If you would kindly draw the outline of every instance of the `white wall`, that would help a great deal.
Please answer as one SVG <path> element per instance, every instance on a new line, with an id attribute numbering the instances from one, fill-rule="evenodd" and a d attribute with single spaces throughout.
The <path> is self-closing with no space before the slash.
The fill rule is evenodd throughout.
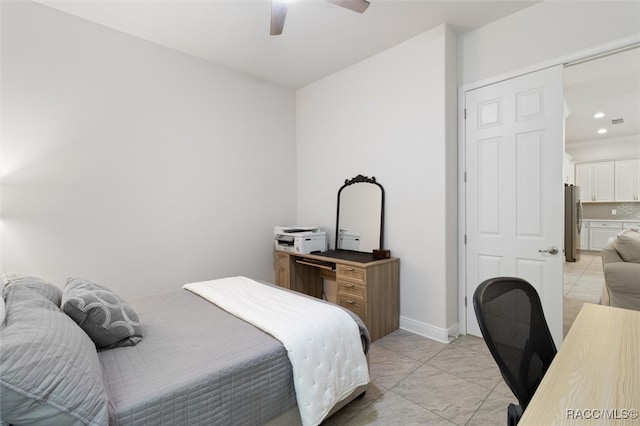
<path id="1" fill-rule="evenodd" d="M 460 84 L 472 83 L 540 63 L 628 36 L 640 32 L 640 1 L 581 1 L 547 0 L 490 24 L 464 34 L 459 37 L 459 59 L 458 78 Z"/>
<path id="2" fill-rule="evenodd" d="M 634 157 L 640 157 L 640 135 L 636 136 L 623 138 L 612 138 L 597 140 L 590 142 L 577 143 L 566 146 L 566 150 L 573 158 L 573 163 L 589 161 L 612 160 Z"/>
<path id="3" fill-rule="evenodd" d="M 295 163 L 295 93 L 289 91 L 34 3 L 2 2 L 2 236 L 3 268 L 40 276 L 62 286 L 67 276 L 80 276 L 107 285 L 127 298 L 173 290 L 186 282 L 240 274 L 273 281 L 272 232 L 274 224 L 295 222 L 295 167 L 277 166 Z"/>
<path id="4" fill-rule="evenodd" d="M 456 231 L 456 140 L 455 119 L 455 82 L 446 77 L 455 75 L 455 35 L 445 26 L 441 26 L 297 91 L 298 196 L 297 207 L 299 224 L 322 225 L 334 239 L 335 229 L 336 193 L 345 180 L 359 174 L 376 177 L 385 189 L 385 244 L 392 254 L 401 259 L 401 326 L 445 340 L 451 317 L 457 322 Z"/>

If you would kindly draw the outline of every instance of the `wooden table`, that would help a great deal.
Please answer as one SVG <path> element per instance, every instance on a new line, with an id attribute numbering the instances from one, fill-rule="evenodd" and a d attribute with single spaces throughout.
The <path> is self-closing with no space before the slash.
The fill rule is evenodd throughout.
<path id="1" fill-rule="evenodd" d="M 640 425 L 638 414 L 640 410 L 640 312 L 586 303 L 579 313 L 566 338 L 520 421 L 518 426 L 541 425 L 585 424 L 592 425 Z"/>

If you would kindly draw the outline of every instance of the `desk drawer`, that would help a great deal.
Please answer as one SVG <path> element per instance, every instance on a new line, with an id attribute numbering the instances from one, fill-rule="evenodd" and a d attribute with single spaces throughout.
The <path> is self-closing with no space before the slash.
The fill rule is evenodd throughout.
<path id="1" fill-rule="evenodd" d="M 364 284 L 365 282 L 365 269 L 346 265 L 339 264 L 335 267 L 337 268 L 336 274 L 338 279 L 347 279 L 347 280 Z"/>
<path id="2" fill-rule="evenodd" d="M 361 299 L 359 300 L 364 301 L 366 297 L 366 286 L 350 282 L 342 281 L 337 281 L 338 287 L 337 292 L 342 294 L 346 297 L 351 297 Z"/>
<path id="3" fill-rule="evenodd" d="M 366 312 L 364 304 L 356 298 L 352 298 L 339 294 L 338 293 L 337 304 L 343 307 L 348 309 L 353 312 L 357 315 L 366 323 Z"/>
<path id="4" fill-rule="evenodd" d="M 289 255 L 285 254 L 276 253 L 275 256 L 275 266 L 278 267 L 288 267 L 289 265 Z"/>

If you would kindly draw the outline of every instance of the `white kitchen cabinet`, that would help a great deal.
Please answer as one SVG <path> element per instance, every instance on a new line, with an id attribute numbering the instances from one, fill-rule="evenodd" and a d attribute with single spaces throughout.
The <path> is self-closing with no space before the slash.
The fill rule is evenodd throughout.
<path id="1" fill-rule="evenodd" d="M 635 229 L 640 231 L 640 221 L 624 221 L 622 224 L 622 229 Z"/>
<path id="2" fill-rule="evenodd" d="M 636 160 L 631 160 L 615 161 L 615 201 L 640 201 L 640 160 L 634 159 Z"/>
<path id="3" fill-rule="evenodd" d="M 597 163 L 588 163 L 580 164 L 575 166 L 576 174 L 576 185 L 580 187 L 581 195 L 580 197 L 583 202 L 609 202 L 614 201 L 614 162 L 599 162 Z"/>
<path id="4" fill-rule="evenodd" d="M 607 244 L 608 240 L 622 230 L 623 223 L 619 221 L 590 221 L 589 232 L 589 249 L 599 251 Z"/>
<path id="5" fill-rule="evenodd" d="M 568 185 L 575 185 L 575 167 L 572 161 L 572 157 L 565 153 L 563 163 L 564 183 Z"/>
<path id="6" fill-rule="evenodd" d="M 593 197 L 594 191 L 593 187 L 594 175 L 593 164 L 579 164 L 575 166 L 575 185 L 580 187 L 580 199 L 584 202 L 588 202 L 593 201 Z"/>
<path id="7" fill-rule="evenodd" d="M 584 250 L 589 250 L 589 221 L 584 221 L 583 219 L 582 224 L 582 228 L 580 233 L 579 248 L 579 249 Z"/>
<path id="8" fill-rule="evenodd" d="M 611 162 L 607 162 L 603 163 L 595 163 L 595 177 L 594 175 L 595 183 L 595 201 L 613 201 L 614 197 L 614 164 Z"/>

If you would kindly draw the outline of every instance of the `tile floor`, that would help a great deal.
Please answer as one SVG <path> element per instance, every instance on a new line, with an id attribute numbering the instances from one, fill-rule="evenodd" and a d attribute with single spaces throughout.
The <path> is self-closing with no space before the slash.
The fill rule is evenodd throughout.
<path id="1" fill-rule="evenodd" d="M 580 258 L 577 262 L 572 263 L 568 262 L 564 262 L 564 298 L 563 302 L 564 316 L 564 332 L 565 336 L 583 304 L 586 302 L 599 304 L 602 293 L 604 284 L 602 260 L 599 253 L 593 254 L 589 254 L 581 253 Z"/>
<path id="2" fill-rule="evenodd" d="M 472 336 L 461 336 L 448 345 L 436 342 L 402 330 L 398 330 L 372 344 L 370 352 L 370 362 L 372 382 L 364 398 L 353 402 L 323 423 L 328 426 L 335 425 L 485 425 L 490 426 L 506 424 L 506 411 L 508 404 L 517 401 L 502 380 L 498 369 L 483 340 Z M 603 282 L 601 261 L 599 255 L 583 255 L 577 263 L 565 263 L 564 286 L 565 334 L 584 302 L 599 302 Z"/>

